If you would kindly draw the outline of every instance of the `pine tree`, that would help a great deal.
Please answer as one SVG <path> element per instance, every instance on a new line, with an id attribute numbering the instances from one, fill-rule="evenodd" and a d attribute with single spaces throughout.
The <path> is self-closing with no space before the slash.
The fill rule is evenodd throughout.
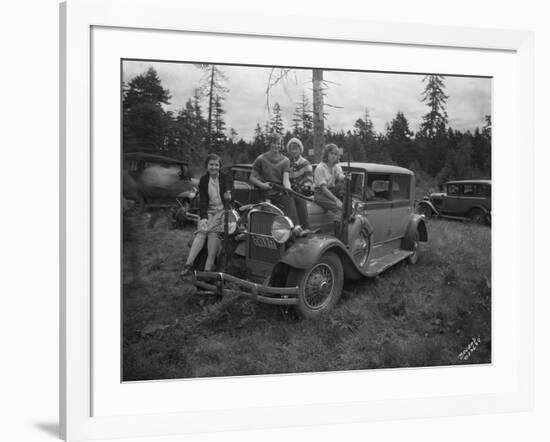
<path id="1" fill-rule="evenodd" d="M 171 114 L 164 111 L 163 104 L 169 104 L 170 97 L 169 90 L 163 88 L 157 73 L 154 68 L 149 68 L 146 72 L 135 77 L 126 84 L 123 89 L 123 150 L 142 150 L 161 151 L 165 150 L 167 145 L 166 138 L 170 134 L 171 122 Z"/>
<path id="2" fill-rule="evenodd" d="M 217 94 L 214 100 L 213 120 L 212 137 L 211 144 L 214 151 L 220 153 L 223 149 L 227 140 L 225 133 L 226 126 L 225 121 L 223 116 L 226 112 L 223 106 L 223 98 Z"/>
<path id="3" fill-rule="evenodd" d="M 423 120 L 421 124 L 420 131 L 423 136 L 428 139 L 433 139 L 436 135 L 441 134 L 446 130 L 446 126 L 448 122 L 448 116 L 444 106 L 449 97 L 444 92 L 445 87 L 444 82 L 444 76 L 438 75 L 428 75 L 423 78 L 422 82 L 427 82 L 426 86 L 422 94 L 422 102 L 426 102 L 430 109 L 428 113 L 423 116 Z"/>
<path id="4" fill-rule="evenodd" d="M 416 159 L 416 153 L 414 150 L 414 144 L 412 138 L 414 134 L 410 129 L 408 121 L 402 112 L 397 112 L 396 116 L 386 127 L 387 131 L 386 136 L 386 141 L 389 153 L 394 162 L 401 166 L 407 167 Z"/>
<path id="5" fill-rule="evenodd" d="M 284 133 L 284 126 L 283 122 L 281 109 L 279 103 L 275 102 L 273 106 L 273 115 L 270 121 L 270 127 L 272 132 L 282 136 Z"/>

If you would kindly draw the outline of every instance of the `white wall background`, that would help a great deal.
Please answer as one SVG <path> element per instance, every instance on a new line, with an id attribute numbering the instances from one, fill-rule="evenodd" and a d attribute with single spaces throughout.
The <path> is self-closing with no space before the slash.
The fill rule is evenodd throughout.
<path id="1" fill-rule="evenodd" d="M 0 5 L 0 115 L 0 129 L 0 248 L 2 260 L 0 270 L 0 420 L 0 441 L 40 441 L 57 439 L 58 392 L 58 62 L 58 9 L 56 0 L 24 0 Z M 536 411 L 532 413 L 445 418 L 294 429 L 159 438 L 135 439 L 141 441 L 228 441 L 331 440 L 350 441 L 355 440 L 462 441 L 466 440 L 531 441 L 548 440 L 547 418 L 550 414 L 550 391 L 547 370 L 550 364 L 547 348 L 550 329 L 546 313 L 549 309 L 545 256 L 549 249 L 547 227 L 549 198 L 544 190 L 549 144 L 546 134 L 549 99 L 550 57 L 550 30 L 543 2 L 528 0 L 510 2 L 469 0 L 446 2 L 440 0 L 328 1 L 264 0 L 211 0 L 196 3 L 206 8 L 225 4 L 233 9 L 253 12 L 272 11 L 280 13 L 386 21 L 529 30 L 535 31 L 536 80 L 537 212 L 535 216 L 539 244 L 537 248 L 536 349 Z"/>

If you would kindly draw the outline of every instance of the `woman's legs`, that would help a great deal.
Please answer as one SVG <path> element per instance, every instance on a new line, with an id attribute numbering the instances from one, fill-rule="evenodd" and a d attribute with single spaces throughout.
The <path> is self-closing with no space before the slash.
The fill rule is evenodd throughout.
<path id="1" fill-rule="evenodd" d="M 197 232 L 193 240 L 189 254 L 186 261 L 186 265 L 192 265 L 200 252 L 204 246 L 206 239 L 206 233 L 202 232 Z"/>
<path id="2" fill-rule="evenodd" d="M 208 235 L 208 241 L 207 245 L 208 253 L 207 259 L 205 265 L 205 271 L 212 271 L 214 268 L 216 258 L 218 254 L 221 249 L 221 240 L 218 234 L 214 232 L 210 232 Z"/>

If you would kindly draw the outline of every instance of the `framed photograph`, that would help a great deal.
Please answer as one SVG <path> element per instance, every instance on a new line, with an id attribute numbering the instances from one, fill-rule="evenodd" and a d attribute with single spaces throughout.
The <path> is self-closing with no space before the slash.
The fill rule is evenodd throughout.
<path id="1" fill-rule="evenodd" d="M 527 32 L 474 29 L 198 11 L 167 0 L 141 2 L 73 0 L 61 4 L 61 224 L 61 430 L 65 440 L 143 436 L 530 410 L 533 403 L 533 55 L 533 36 Z"/>

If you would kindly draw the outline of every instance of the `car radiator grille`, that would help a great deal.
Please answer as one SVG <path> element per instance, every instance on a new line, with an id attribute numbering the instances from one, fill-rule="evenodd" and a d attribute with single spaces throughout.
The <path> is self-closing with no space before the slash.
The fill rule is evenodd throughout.
<path id="1" fill-rule="evenodd" d="M 249 258 L 253 260 L 274 263 L 279 259 L 281 252 L 281 246 L 276 243 L 271 237 L 271 225 L 276 215 L 268 212 L 254 212 L 250 214 L 249 223 Z"/>

